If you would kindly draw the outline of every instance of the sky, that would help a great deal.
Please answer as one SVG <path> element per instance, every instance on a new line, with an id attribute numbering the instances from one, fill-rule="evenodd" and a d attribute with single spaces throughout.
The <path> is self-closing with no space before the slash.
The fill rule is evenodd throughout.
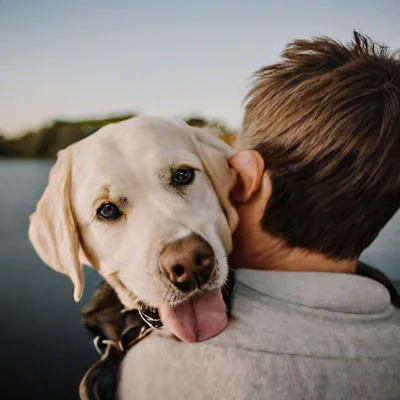
<path id="1" fill-rule="evenodd" d="M 344 42 L 350 40 L 354 28 L 394 48 L 400 48 L 400 0 L 363 1 L 351 0 L 318 1 L 196 0 L 132 0 L 128 1 L 78 0 L 0 0 L 0 132 L 9 136 L 19 134 L 28 129 L 34 129 L 55 119 L 73 119 L 97 117 L 136 112 L 147 115 L 189 116 L 196 115 L 219 119 L 232 128 L 239 128 L 243 114 L 243 99 L 249 87 L 252 73 L 261 66 L 277 61 L 281 52 L 290 40 L 325 35 Z"/>

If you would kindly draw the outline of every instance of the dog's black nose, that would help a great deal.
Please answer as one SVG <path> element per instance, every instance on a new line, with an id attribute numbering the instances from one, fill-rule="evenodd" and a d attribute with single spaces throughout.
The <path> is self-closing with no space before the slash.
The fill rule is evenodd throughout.
<path id="1" fill-rule="evenodd" d="M 193 291 L 201 285 L 209 280 L 216 264 L 214 252 L 209 243 L 197 234 L 193 234 L 172 242 L 165 247 L 161 253 L 159 259 L 161 271 L 180 291 L 187 293 Z"/>

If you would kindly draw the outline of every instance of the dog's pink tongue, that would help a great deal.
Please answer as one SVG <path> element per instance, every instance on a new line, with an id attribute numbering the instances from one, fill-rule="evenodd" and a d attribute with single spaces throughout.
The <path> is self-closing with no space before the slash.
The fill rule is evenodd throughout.
<path id="1" fill-rule="evenodd" d="M 215 336 L 224 330 L 228 324 L 228 319 L 226 313 L 226 306 L 222 296 L 221 290 L 218 289 L 211 292 L 208 292 L 196 297 L 185 303 L 175 308 L 164 306 L 159 309 L 160 314 L 162 321 L 165 326 L 169 327 L 173 334 L 183 341 L 190 342 L 199 342 Z"/>

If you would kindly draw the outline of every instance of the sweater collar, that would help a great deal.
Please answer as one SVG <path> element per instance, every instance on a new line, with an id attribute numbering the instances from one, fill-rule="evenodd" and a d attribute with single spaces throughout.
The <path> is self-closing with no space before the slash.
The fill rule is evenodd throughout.
<path id="1" fill-rule="evenodd" d="M 236 274 L 237 281 L 254 290 L 275 299 L 310 308 L 317 308 L 337 312 L 359 314 L 375 314 L 380 313 L 390 307 L 390 295 L 386 288 L 376 281 L 356 275 L 336 273 L 308 272 L 270 271 L 264 271 L 244 269 L 237 269 Z"/>

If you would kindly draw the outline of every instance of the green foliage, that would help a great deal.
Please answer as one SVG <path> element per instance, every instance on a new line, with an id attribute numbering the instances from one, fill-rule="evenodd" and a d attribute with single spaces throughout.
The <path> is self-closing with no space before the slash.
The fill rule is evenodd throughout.
<path id="1" fill-rule="evenodd" d="M 28 132 L 18 138 L 8 139 L 0 134 L 0 157 L 42 158 L 55 158 L 58 151 L 92 134 L 105 125 L 118 122 L 136 115 L 124 115 L 115 117 L 103 119 L 78 121 L 68 121 L 56 120 L 52 124 L 43 127 L 36 131 Z M 208 121 L 201 117 L 196 117 L 184 119 L 189 125 L 204 128 L 209 128 L 217 134 L 224 133 L 230 133 L 228 129 L 217 121 Z"/>

